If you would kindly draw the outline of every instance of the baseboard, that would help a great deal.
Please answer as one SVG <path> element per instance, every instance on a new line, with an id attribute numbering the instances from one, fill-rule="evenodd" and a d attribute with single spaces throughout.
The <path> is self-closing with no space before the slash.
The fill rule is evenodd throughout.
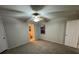
<path id="1" fill-rule="evenodd" d="M 16 46 L 8 48 L 8 49 L 12 49 L 23 45 L 27 43 L 29 42 L 27 42 L 25 43 L 16 45 Z"/>

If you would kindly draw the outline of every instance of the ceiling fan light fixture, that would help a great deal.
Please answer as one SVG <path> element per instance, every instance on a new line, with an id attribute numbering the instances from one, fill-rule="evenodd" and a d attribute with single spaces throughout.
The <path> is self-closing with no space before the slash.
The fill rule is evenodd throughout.
<path id="1" fill-rule="evenodd" d="M 39 13 L 36 12 L 32 14 L 32 19 L 34 22 L 38 22 L 42 20 L 42 19 Z"/>
<path id="2" fill-rule="evenodd" d="M 38 13 L 33 13 L 34 16 L 38 16 L 40 14 Z"/>
<path id="3" fill-rule="evenodd" d="M 40 20 L 39 16 L 35 16 L 33 19 L 34 22 L 39 22 Z"/>
<path id="4" fill-rule="evenodd" d="M 41 20 L 36 19 L 32 20 L 35 22 L 39 22 Z"/>

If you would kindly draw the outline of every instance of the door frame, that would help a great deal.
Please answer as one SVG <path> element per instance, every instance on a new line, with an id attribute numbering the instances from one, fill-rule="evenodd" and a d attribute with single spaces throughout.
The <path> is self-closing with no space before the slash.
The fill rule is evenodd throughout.
<path id="1" fill-rule="evenodd" d="M 29 39 L 29 41 L 32 41 L 32 42 L 36 40 L 36 35 L 35 35 L 35 24 L 34 23 L 28 23 L 28 39 Z M 32 26 L 33 29 L 31 32 L 29 32 L 29 25 L 34 25 Z M 34 37 L 32 40 L 30 39 L 30 35 L 29 35 L 31 33 L 32 37 Z M 32 33 L 31 33 L 32 32 Z"/>

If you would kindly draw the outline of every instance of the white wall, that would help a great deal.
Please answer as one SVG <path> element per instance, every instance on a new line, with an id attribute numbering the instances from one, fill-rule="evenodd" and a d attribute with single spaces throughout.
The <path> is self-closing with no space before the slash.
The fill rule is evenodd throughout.
<path id="1" fill-rule="evenodd" d="M 45 35 L 41 35 L 41 37 L 42 39 L 54 42 L 62 44 L 64 43 L 65 34 L 65 30 L 66 26 L 64 25 L 66 25 L 65 21 L 62 20 L 64 19 L 59 19 L 56 21 L 52 20 L 46 23 L 44 23 L 45 25 L 45 33 L 46 31 Z"/>
<path id="2" fill-rule="evenodd" d="M 13 17 L 2 17 L 4 25 L 4 26 L 6 33 L 8 44 L 8 45 L 9 48 L 13 48 L 27 43 L 28 41 L 29 43 L 28 34 L 28 23 L 27 22 L 23 22 L 18 19 L 17 19 Z M 39 39 L 40 32 L 38 31 L 39 29 L 39 24 L 36 23 L 35 26 L 36 34 L 36 38 Z"/>
<path id="3" fill-rule="evenodd" d="M 3 21 L 6 33 L 7 37 L 8 45 L 9 48 L 13 48 L 19 46 L 28 42 L 28 34 L 27 36 L 28 32 L 27 34 L 28 28 L 27 27 L 27 23 L 24 23 L 15 18 L 11 17 L 2 17 L 3 19 Z"/>
<path id="4" fill-rule="evenodd" d="M 37 41 L 39 38 L 40 40 L 40 24 L 39 23 L 35 23 L 35 31 Z"/>
<path id="5" fill-rule="evenodd" d="M 4 21 L 2 22 L 4 22 L 4 26 L 6 31 L 8 43 L 9 46 L 7 47 L 11 48 L 19 46 L 23 44 L 25 44 L 29 41 L 28 38 L 28 30 L 27 23 L 24 23 L 15 18 L 11 17 L 2 17 Z M 46 27 L 46 34 L 42 36 L 41 34 L 41 38 L 49 41 L 55 42 L 58 43 L 63 44 L 64 40 L 65 30 L 65 22 L 60 20 L 61 21 L 52 21 L 54 20 L 50 21 L 47 23 L 45 23 Z M 36 25 L 36 31 L 37 39 L 39 39 L 40 37 L 40 32 L 39 28 L 40 30 L 40 25 L 38 25 L 40 24 Z M 58 20 L 59 20 L 59 19 L 58 18 Z M 39 33 L 38 34 L 38 32 L 39 32 Z"/>

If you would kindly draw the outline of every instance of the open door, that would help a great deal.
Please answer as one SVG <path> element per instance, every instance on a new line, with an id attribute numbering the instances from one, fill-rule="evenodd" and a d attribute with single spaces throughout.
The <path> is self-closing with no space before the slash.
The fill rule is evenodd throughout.
<path id="1" fill-rule="evenodd" d="M 28 32 L 28 36 L 30 41 L 35 41 L 35 31 L 34 24 L 30 23 L 31 24 L 28 24 L 29 29 Z"/>
<path id="2" fill-rule="evenodd" d="M 1 18 L 0 20 L 0 53 L 7 49 L 8 49 L 8 47 L 5 34 L 4 28 Z"/>

